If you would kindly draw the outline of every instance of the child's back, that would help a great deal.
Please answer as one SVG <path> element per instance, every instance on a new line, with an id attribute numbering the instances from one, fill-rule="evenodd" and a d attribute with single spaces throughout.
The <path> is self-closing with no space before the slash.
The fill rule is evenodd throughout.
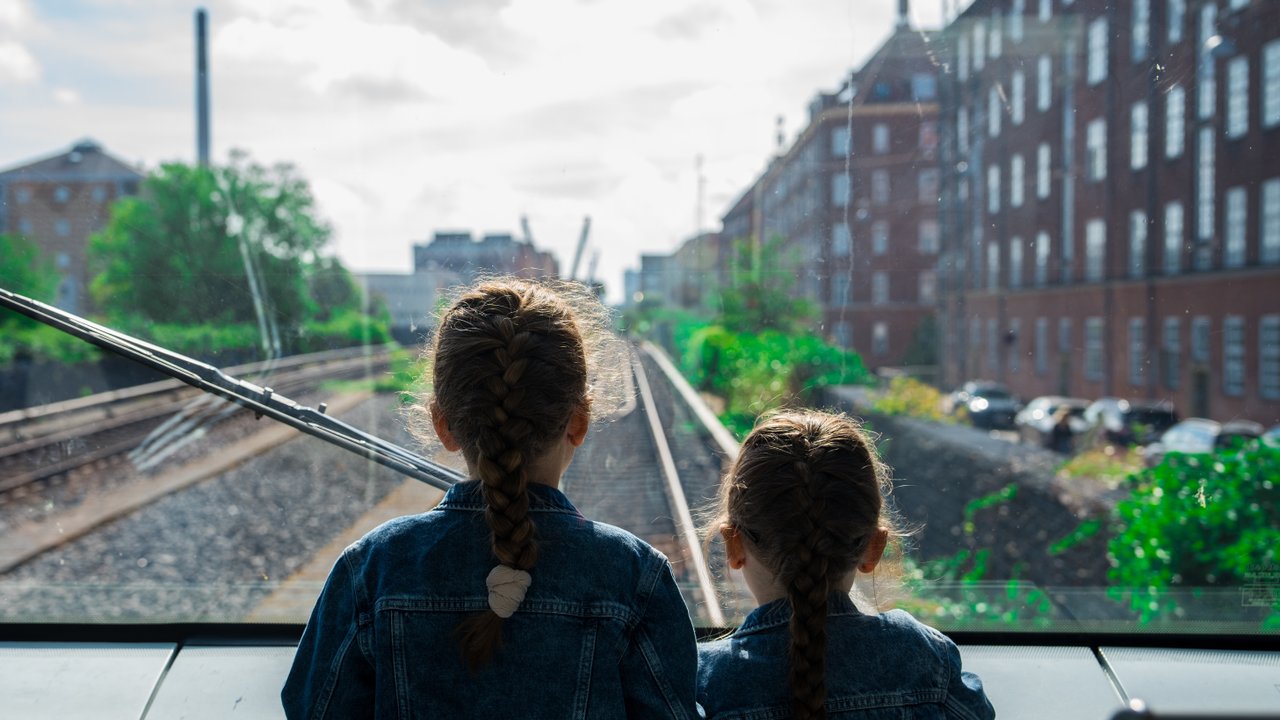
<path id="1" fill-rule="evenodd" d="M 995 716 L 976 676 L 962 672 L 958 649 L 949 639 L 901 611 L 863 614 L 849 598 L 856 574 L 875 572 L 893 532 L 882 498 L 891 489 L 888 474 L 863 430 L 848 417 L 812 412 L 779 415 L 762 421 L 750 434 L 722 487 L 719 515 L 709 531 L 723 536 L 728 566 L 741 570 L 759 605 L 730 638 L 703 645 L 699 651 L 698 698 L 708 718 L 808 719 L 821 718 L 962 718 L 978 720 Z"/>

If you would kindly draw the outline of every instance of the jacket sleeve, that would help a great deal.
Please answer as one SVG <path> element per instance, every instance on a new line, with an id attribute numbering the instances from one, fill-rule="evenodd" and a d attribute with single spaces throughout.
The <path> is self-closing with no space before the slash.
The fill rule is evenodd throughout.
<path id="1" fill-rule="evenodd" d="M 697 660 L 696 638 L 688 612 L 668 562 L 660 560 L 646 576 L 639 587 L 641 616 L 621 663 L 622 684 L 628 717 L 645 718 L 678 718 L 682 720 L 699 717 L 695 699 Z"/>
<path id="2" fill-rule="evenodd" d="M 983 689 L 982 681 L 976 674 L 962 670 L 959 648 L 947 638 L 947 655 L 949 670 L 947 697 L 945 704 L 947 717 L 963 720 L 989 720 L 995 717 L 995 711 Z"/>
<path id="3" fill-rule="evenodd" d="M 327 718 L 372 718 L 374 714 L 374 668 L 369 659 L 371 631 L 357 601 L 357 593 L 348 555 L 344 552 L 331 571 L 300 641 L 293 664 L 282 691 L 282 700 L 286 716 L 291 719 L 321 720 Z"/>

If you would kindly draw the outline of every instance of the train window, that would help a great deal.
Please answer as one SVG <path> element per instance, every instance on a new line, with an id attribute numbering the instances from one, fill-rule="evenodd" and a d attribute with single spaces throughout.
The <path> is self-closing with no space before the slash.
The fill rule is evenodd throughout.
<path id="1" fill-rule="evenodd" d="M 1280 251 L 1278 2 L 861 2 L 837 9 L 781 3 L 273 3 L 215 0 L 196 16 L 163 2 L 49 4 L 18 0 L 0 8 L 0 428 L 0 623 L 303 623 L 334 558 L 351 541 L 390 517 L 430 509 L 441 489 L 345 446 L 322 417 L 422 456 L 422 468 L 462 466 L 405 428 L 431 383 L 420 350 L 450 289 L 489 274 L 570 278 L 596 288 L 631 345 L 614 363 L 630 402 L 601 412 L 563 487 L 586 517 L 625 526 L 668 554 L 699 624 L 733 625 L 751 606 L 742 581 L 702 549 L 699 523 L 736 443 L 760 414 L 788 404 L 838 408 L 866 419 L 900 484 L 891 499 L 909 536 L 892 566 L 857 589 L 869 605 L 906 607 L 945 630 L 1273 635 L 1280 631 L 1280 370 L 1276 296 Z M 234 391 L 305 415 L 308 433 L 227 397 Z M 57 307 L 43 320 L 19 295 Z M 124 342 L 142 365 L 100 346 Z M 87 318 L 77 337 L 50 326 Z"/>

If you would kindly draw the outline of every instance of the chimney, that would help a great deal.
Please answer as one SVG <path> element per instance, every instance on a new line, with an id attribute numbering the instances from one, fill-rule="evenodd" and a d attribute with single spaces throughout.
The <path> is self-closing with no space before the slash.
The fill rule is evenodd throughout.
<path id="1" fill-rule="evenodd" d="M 202 8 L 196 11 L 195 18 L 196 40 L 196 110 L 197 132 L 197 162 L 202 167 L 207 167 L 209 163 L 210 129 L 209 124 L 209 90 L 207 48 L 207 12 Z"/>

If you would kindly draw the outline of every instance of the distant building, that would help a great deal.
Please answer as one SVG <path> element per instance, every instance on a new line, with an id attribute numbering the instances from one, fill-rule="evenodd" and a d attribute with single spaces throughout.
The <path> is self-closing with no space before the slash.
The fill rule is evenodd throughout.
<path id="1" fill-rule="evenodd" d="M 371 273 L 355 273 L 354 277 L 363 294 L 366 308 L 373 309 L 380 303 L 385 305 L 390 314 L 392 335 L 400 342 L 407 345 L 421 343 L 426 333 L 435 325 L 435 315 L 446 292 L 451 288 L 463 284 L 460 275 L 456 272 L 435 268 L 409 274 Z"/>
<path id="2" fill-rule="evenodd" d="M 784 275 L 796 296 L 812 300 L 822 311 L 817 331 L 837 344 L 860 352 L 870 367 L 922 361 L 910 351 L 921 343 L 936 302 L 936 264 L 938 248 L 938 66 L 935 60 L 936 33 L 911 29 L 904 1 L 896 30 L 859 71 L 851 74 L 834 93 L 819 93 L 810 106 L 808 123 L 791 146 L 779 154 L 722 218 L 725 241 L 744 240 L 767 245 L 780 240 L 774 264 L 762 270 Z"/>
<path id="3" fill-rule="evenodd" d="M 0 232 L 25 237 L 33 241 L 53 264 L 61 278 L 53 304 L 70 312 L 83 313 L 89 309 L 86 251 L 88 237 L 102 228 L 110 218 L 110 207 L 117 199 L 138 193 L 143 174 L 132 166 L 108 154 L 93 140 L 83 140 L 65 152 L 18 166 L 0 173 Z"/>
<path id="4" fill-rule="evenodd" d="M 942 276 L 939 283 L 944 383 L 985 377 L 1002 381 L 1023 397 L 1050 394 L 1169 399 L 1183 415 L 1280 423 L 1280 168 L 1280 2 L 1229 0 L 1031 2 L 1027 0 L 977 0 L 944 30 L 939 59 L 953 69 L 942 89 Z"/>
<path id="5" fill-rule="evenodd" d="M 641 256 L 641 266 L 639 274 L 639 300 L 647 305 L 674 305 L 676 278 L 673 256 L 669 255 L 648 254 Z"/>
<path id="6" fill-rule="evenodd" d="M 437 231 L 430 243 L 413 245 L 415 273 L 438 267 L 457 273 L 464 283 L 470 283 L 481 274 L 499 274 L 530 278 L 556 277 L 559 273 L 558 263 L 551 253 L 537 250 L 530 242 L 516 240 L 511 234 L 501 233 L 487 234 L 476 241 L 470 232 Z"/>

